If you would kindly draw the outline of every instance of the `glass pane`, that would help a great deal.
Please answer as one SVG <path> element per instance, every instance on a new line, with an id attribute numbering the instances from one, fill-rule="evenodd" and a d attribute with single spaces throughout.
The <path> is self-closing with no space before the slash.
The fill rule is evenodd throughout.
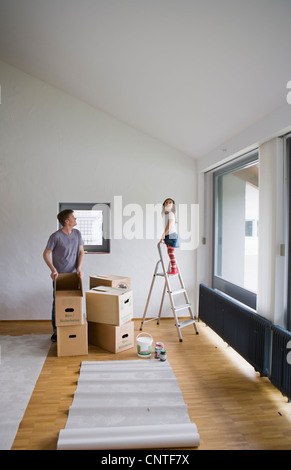
<path id="1" fill-rule="evenodd" d="M 76 228 L 81 232 L 84 244 L 85 245 L 102 245 L 102 226 L 103 218 L 101 210 L 74 210 L 74 214 L 77 220 Z"/>
<path id="2" fill-rule="evenodd" d="M 215 227 L 215 275 L 220 277 L 234 284 L 253 292 L 257 292 L 258 262 L 258 232 L 259 210 L 258 165 L 258 163 L 226 173 L 215 176 L 216 190 Z"/>

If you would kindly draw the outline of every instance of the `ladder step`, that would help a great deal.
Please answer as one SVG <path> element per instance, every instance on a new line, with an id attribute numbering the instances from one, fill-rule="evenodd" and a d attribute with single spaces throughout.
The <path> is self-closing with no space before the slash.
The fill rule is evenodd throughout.
<path id="1" fill-rule="evenodd" d="M 195 320 L 193 319 L 190 319 L 186 320 L 182 322 L 179 324 L 179 328 L 182 328 L 194 323 L 195 323 Z"/>
<path id="2" fill-rule="evenodd" d="M 154 275 L 164 277 L 165 276 L 164 273 L 157 273 Z M 180 274 L 178 273 L 172 275 L 171 276 Z M 169 275 L 168 272 L 167 275 Z"/>
<path id="3" fill-rule="evenodd" d="M 189 303 L 185 304 L 184 305 L 179 307 L 175 307 L 175 310 L 176 312 L 184 309 L 192 307 L 191 306 L 191 304 Z"/>
<path id="4" fill-rule="evenodd" d="M 185 290 L 187 289 L 183 288 L 175 291 L 170 292 L 171 295 L 174 295 L 184 293 L 187 291 Z"/>

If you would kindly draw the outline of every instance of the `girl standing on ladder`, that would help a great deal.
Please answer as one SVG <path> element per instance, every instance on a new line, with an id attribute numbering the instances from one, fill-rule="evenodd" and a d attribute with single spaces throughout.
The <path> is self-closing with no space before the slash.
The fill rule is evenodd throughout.
<path id="1" fill-rule="evenodd" d="M 164 201 L 162 211 L 163 216 L 164 214 L 165 222 L 165 229 L 159 243 L 165 243 L 167 246 L 167 250 L 171 265 L 171 269 L 167 274 L 178 274 L 178 271 L 176 263 L 175 254 L 175 248 L 179 247 L 177 228 L 176 212 L 175 203 L 173 199 L 168 198 Z"/>

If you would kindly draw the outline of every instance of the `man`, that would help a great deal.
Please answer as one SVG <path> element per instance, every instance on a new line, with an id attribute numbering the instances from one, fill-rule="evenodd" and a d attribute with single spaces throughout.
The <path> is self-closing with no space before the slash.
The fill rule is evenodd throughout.
<path id="1" fill-rule="evenodd" d="M 51 277 L 53 281 L 53 287 L 59 273 L 69 273 L 76 272 L 81 279 L 83 275 L 82 270 L 81 271 L 84 255 L 83 241 L 80 231 L 74 228 L 76 225 L 76 219 L 74 216 L 73 210 L 62 210 L 57 217 L 62 227 L 62 228 L 52 234 L 49 239 L 46 247 L 43 253 L 43 257 L 51 272 Z M 55 311 L 55 299 L 53 296 L 52 317 L 53 334 L 51 338 L 53 342 L 56 341 Z"/>

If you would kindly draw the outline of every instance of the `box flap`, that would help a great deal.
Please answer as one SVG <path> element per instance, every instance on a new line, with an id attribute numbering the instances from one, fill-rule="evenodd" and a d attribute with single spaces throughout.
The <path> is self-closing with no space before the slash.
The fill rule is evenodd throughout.
<path id="1" fill-rule="evenodd" d="M 95 276 L 91 276 L 89 277 L 94 278 L 101 279 L 99 278 L 104 279 L 102 278 L 106 279 L 108 279 L 106 278 L 110 279 L 110 276 L 106 275 L 93 275 Z"/>
<path id="2" fill-rule="evenodd" d="M 99 292 L 106 293 L 111 293 L 113 289 L 114 290 L 118 290 L 116 289 L 115 289 L 109 286 L 95 286 L 97 287 L 93 287 L 92 290 Z"/>
<path id="3" fill-rule="evenodd" d="M 111 275 L 105 274 L 101 274 L 99 275 L 94 275 L 89 277 L 94 278 L 101 279 L 118 280 L 126 279 L 129 277 L 125 276 L 114 275 L 110 274 Z"/>
<path id="4" fill-rule="evenodd" d="M 122 295 L 126 294 L 131 291 L 125 291 L 124 289 L 115 287 L 105 286 L 96 286 L 91 289 L 91 291 L 95 291 L 95 292 L 108 294 L 113 295 Z"/>

